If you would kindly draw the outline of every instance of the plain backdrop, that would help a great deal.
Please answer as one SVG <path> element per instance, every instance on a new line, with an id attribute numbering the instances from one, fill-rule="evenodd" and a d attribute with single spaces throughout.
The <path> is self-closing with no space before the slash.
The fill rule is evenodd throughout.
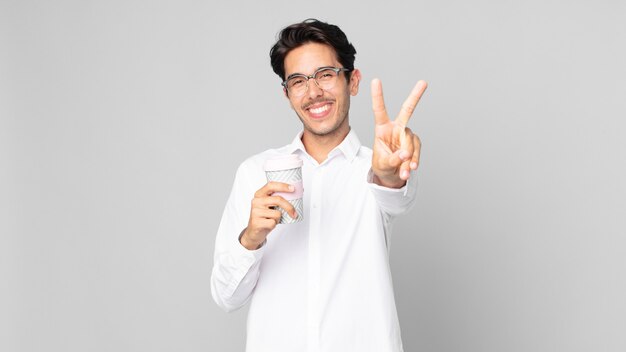
<path id="1" fill-rule="evenodd" d="M 302 126 L 281 93 L 278 77 L 270 69 L 268 53 L 280 28 L 312 16 L 341 26 L 358 50 L 356 64 L 364 76 L 359 95 L 352 100 L 351 123 L 365 145 L 372 145 L 373 131 L 369 82 L 377 76 L 383 82 L 388 110 L 394 115 L 418 78 L 431 83 L 409 125 L 423 139 L 417 206 L 395 224 L 391 245 L 391 261 L 405 351 L 626 351 L 626 143 L 623 137 L 626 131 L 626 2 L 614 0 L 580 1 L 292 1 L 22 1 L 0 0 L 0 351 L 244 351 L 246 308 L 227 315 L 210 298 L 209 281 L 216 229 L 238 164 L 248 156 L 289 142 Z"/>

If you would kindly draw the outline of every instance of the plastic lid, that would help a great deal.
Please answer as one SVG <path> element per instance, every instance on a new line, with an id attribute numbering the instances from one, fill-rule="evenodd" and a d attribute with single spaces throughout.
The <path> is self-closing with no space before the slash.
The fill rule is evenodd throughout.
<path id="1" fill-rule="evenodd" d="M 302 159 L 298 155 L 292 154 L 288 154 L 290 155 L 285 155 L 277 157 L 272 158 L 267 160 L 264 165 L 264 171 L 272 171 L 287 170 L 302 167 L 303 163 Z"/>

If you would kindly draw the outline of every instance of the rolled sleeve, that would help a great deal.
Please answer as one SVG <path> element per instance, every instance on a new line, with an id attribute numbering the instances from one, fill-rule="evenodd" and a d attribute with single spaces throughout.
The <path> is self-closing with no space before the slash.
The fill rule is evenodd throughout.
<path id="1" fill-rule="evenodd" d="M 211 277 L 211 292 L 214 300 L 221 308 L 228 312 L 241 308 L 249 299 L 254 289 L 260 273 L 259 269 L 265 249 L 264 245 L 256 250 L 247 250 L 239 241 L 239 236 L 247 224 L 247 216 L 250 211 L 250 202 L 253 192 L 250 191 L 250 183 L 243 163 L 238 170 L 233 187 L 225 208 L 217 233 L 215 245 L 214 262 Z"/>
<path id="2" fill-rule="evenodd" d="M 385 187 L 374 183 L 374 174 L 371 168 L 370 169 L 367 176 L 367 181 L 372 192 L 379 206 L 384 213 L 391 216 L 399 215 L 409 210 L 415 202 L 417 187 L 417 176 L 415 172 L 411 172 L 410 176 L 406 183 L 403 187 L 398 189 Z"/>

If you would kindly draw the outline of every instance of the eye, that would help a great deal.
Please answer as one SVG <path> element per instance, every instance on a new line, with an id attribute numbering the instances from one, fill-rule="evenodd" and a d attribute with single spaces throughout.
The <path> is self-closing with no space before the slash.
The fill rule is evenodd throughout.
<path id="1" fill-rule="evenodd" d="M 300 77 L 296 77 L 291 79 L 288 81 L 288 87 L 292 87 L 291 88 L 302 86 L 306 84 L 304 79 Z"/>
<path id="2" fill-rule="evenodd" d="M 328 80 L 333 78 L 334 76 L 335 78 L 335 72 L 332 70 L 326 70 L 319 72 L 317 75 L 317 79 L 320 80 Z"/>

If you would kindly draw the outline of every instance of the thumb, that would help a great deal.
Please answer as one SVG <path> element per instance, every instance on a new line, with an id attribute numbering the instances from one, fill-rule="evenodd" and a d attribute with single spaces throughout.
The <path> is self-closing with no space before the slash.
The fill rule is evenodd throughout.
<path id="1" fill-rule="evenodd" d="M 402 149 L 398 149 L 393 153 L 389 156 L 388 163 L 390 167 L 394 168 L 398 168 L 409 157 L 408 152 Z"/>

